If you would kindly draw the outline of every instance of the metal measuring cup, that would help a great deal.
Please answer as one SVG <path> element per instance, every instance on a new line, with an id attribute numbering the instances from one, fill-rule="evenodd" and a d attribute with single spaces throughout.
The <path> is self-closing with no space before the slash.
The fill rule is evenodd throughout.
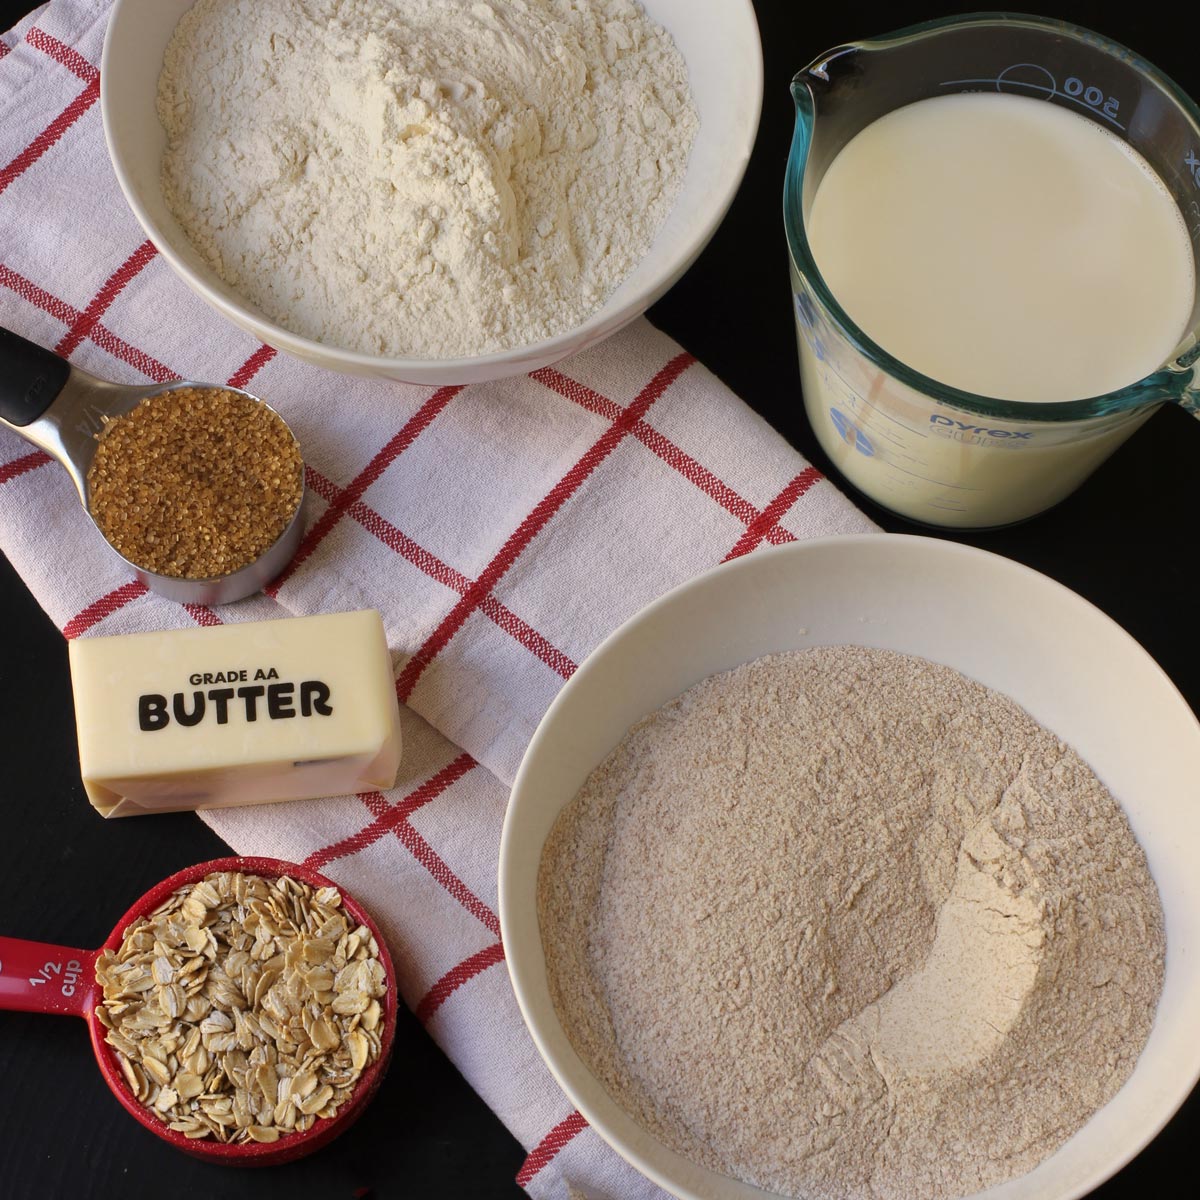
<path id="1" fill-rule="evenodd" d="M 98 445 L 97 437 L 107 420 L 128 413 L 144 399 L 182 388 L 222 388 L 265 405 L 265 401 L 239 388 L 181 380 L 164 384 L 128 386 L 100 379 L 13 332 L 0 328 L 0 424 L 12 430 L 56 459 L 68 471 L 87 514 L 92 518 L 87 476 Z M 303 532 L 304 483 L 293 518 L 275 542 L 250 563 L 228 574 L 204 579 L 177 578 L 149 571 L 124 556 L 105 538 L 105 544 L 148 589 L 179 603 L 216 605 L 233 602 L 257 592 L 279 575 L 295 555 Z"/>

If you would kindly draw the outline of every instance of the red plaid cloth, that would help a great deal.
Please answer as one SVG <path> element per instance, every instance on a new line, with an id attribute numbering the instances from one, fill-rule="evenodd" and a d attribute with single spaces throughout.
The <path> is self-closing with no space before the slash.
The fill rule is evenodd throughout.
<path id="1" fill-rule="evenodd" d="M 281 357 L 220 319 L 173 276 L 128 212 L 107 160 L 97 99 L 107 0 L 55 0 L 0 40 L 0 323 L 106 377 L 140 383 L 190 377 L 250 387 L 280 409 L 304 447 L 310 492 L 309 527 L 295 564 L 270 593 L 224 609 L 184 608 L 146 593 L 103 548 L 65 475 L 21 438 L 0 430 L 0 545 L 67 638 L 370 607 L 381 609 L 396 665 L 406 743 L 400 778 L 394 791 L 204 814 L 204 818 L 237 852 L 276 856 L 321 867 L 371 907 L 389 937 L 404 998 L 468 1080 L 531 1153 L 517 1180 L 537 1197 L 661 1197 L 597 1138 L 558 1090 L 526 1033 L 505 975 L 496 906 L 497 850 L 508 788 L 530 735 L 558 688 L 601 637 L 666 589 L 726 559 L 805 536 L 872 529 L 870 522 L 688 354 L 642 320 L 598 348 L 529 377 L 472 387 L 431 389 L 342 377 Z"/>

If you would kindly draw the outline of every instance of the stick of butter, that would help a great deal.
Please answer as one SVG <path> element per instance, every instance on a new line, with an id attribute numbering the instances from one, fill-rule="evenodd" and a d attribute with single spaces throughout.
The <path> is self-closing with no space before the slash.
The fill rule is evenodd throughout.
<path id="1" fill-rule="evenodd" d="M 69 647 L 82 777 L 91 804 L 107 817 L 336 795 L 392 787 L 400 764 L 401 734 L 391 661 L 379 612 L 371 610 L 249 623 L 76 640 Z"/>

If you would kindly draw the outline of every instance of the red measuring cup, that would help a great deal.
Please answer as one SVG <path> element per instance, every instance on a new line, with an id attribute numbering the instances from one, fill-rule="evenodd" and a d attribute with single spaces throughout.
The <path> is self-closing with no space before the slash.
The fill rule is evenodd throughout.
<path id="1" fill-rule="evenodd" d="M 393 1049 L 397 999 L 393 966 L 383 937 L 368 913 L 342 888 L 317 872 L 281 860 L 254 857 L 229 857 L 199 864 L 174 874 L 147 892 L 125 913 L 99 950 L 88 951 L 0 936 L 0 1009 L 80 1016 L 87 1022 L 94 1053 L 105 1081 L 122 1106 L 149 1131 L 188 1154 L 209 1161 L 241 1166 L 264 1166 L 290 1161 L 315 1151 L 349 1128 L 362 1112 L 382 1082 Z M 120 947 L 126 927 L 156 908 L 179 887 L 196 883 L 211 873 L 226 871 L 273 878 L 285 875 L 316 888 L 333 887 L 339 891 L 345 911 L 374 935 L 386 976 L 380 1056 L 364 1070 L 350 1096 L 333 1118 L 318 1118 L 307 1131 L 284 1134 L 274 1143 L 220 1143 L 206 1139 L 190 1139 L 169 1127 L 132 1095 L 112 1048 L 104 1041 L 106 1029 L 95 1013 L 102 994 L 95 978 L 95 961 L 104 950 Z"/>

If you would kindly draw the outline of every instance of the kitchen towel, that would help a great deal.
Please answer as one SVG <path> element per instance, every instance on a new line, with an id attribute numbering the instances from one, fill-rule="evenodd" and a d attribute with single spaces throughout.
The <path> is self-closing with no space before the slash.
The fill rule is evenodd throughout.
<path id="1" fill-rule="evenodd" d="M 505 973 L 496 907 L 498 845 L 507 794 L 525 745 L 557 690 L 601 639 L 655 596 L 724 560 L 801 538 L 875 528 L 836 489 L 687 353 L 642 319 L 597 347 L 534 375 L 466 388 L 428 388 L 335 375 L 277 354 L 217 316 L 173 275 L 129 213 L 107 159 L 97 97 L 107 0 L 54 0 L 0 38 L 0 323 L 103 377 L 135 383 L 186 378 L 228 382 L 269 398 L 295 430 L 307 462 L 307 531 L 295 563 L 267 594 L 219 610 L 177 605 L 147 593 L 105 549 L 64 472 L 17 435 L 0 430 L 0 546 L 67 638 L 365 608 L 382 611 L 396 670 L 406 744 L 400 778 L 391 792 L 202 814 L 235 851 L 309 863 L 341 882 L 375 912 L 390 941 L 404 999 L 463 1074 L 530 1152 L 517 1180 L 535 1197 L 629 1200 L 662 1196 L 591 1132 L 546 1071 L 523 1025 Z"/>

